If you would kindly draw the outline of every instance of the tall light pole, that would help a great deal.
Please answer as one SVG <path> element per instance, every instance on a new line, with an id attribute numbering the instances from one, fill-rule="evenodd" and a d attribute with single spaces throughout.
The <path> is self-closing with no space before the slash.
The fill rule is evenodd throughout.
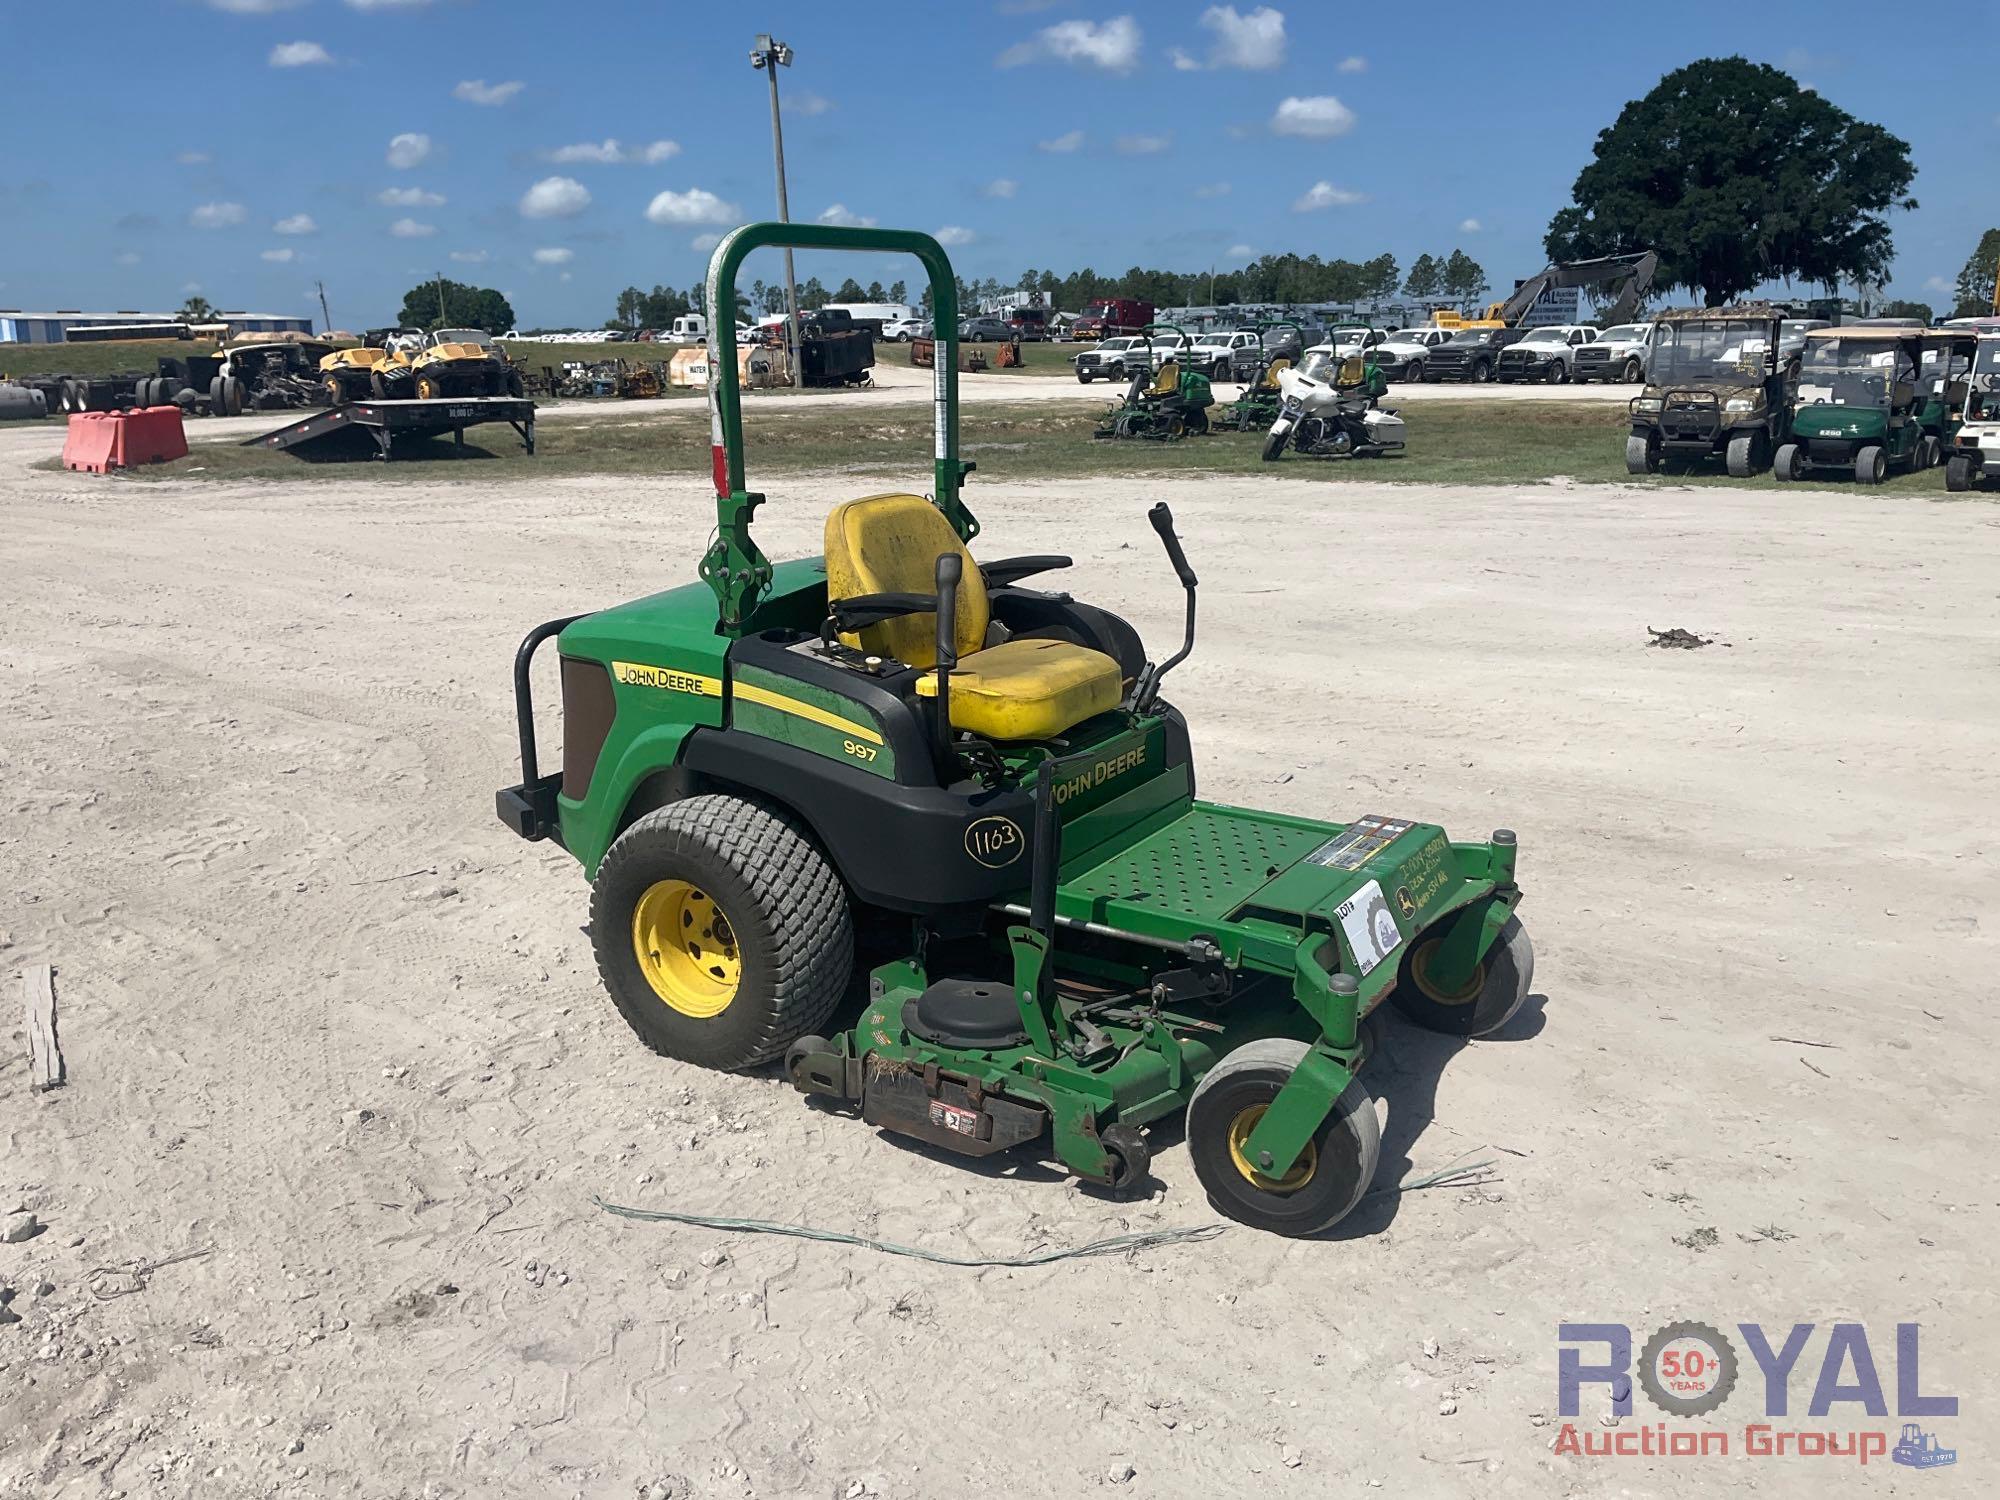
<path id="1" fill-rule="evenodd" d="M 767 34 L 758 34 L 749 57 L 753 67 L 766 72 L 769 80 L 779 221 L 790 223 L 789 216 L 779 97 L 778 67 L 791 65 L 793 53 L 791 48 Z M 798 304 L 792 250 L 788 245 L 784 251 L 787 310 L 787 343 L 794 387 L 802 382 Z M 733 323 L 734 311 L 732 307 L 727 312 Z M 721 315 L 712 309 L 710 317 Z"/>

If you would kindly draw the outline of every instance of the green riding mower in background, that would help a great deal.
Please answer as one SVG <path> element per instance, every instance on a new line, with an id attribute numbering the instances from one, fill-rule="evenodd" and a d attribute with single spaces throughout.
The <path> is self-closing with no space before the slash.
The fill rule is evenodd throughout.
<path id="1" fill-rule="evenodd" d="M 1294 323 L 1286 321 L 1252 323 L 1247 326 L 1259 336 L 1260 356 L 1257 369 L 1248 374 L 1243 390 L 1235 401 L 1222 405 L 1218 410 L 1214 425 L 1225 430 L 1266 432 L 1278 417 L 1283 397 L 1279 377 L 1295 363 L 1289 350 L 1295 345 L 1303 351 L 1303 331 Z M 1269 335 L 1275 331 L 1291 330 L 1293 338 L 1273 345 Z"/>
<path id="2" fill-rule="evenodd" d="M 747 490 L 737 364 L 710 333 L 717 528 L 694 583 L 534 628 L 514 658 L 523 781 L 498 793 L 498 814 L 516 834 L 565 846 L 593 883 L 589 929 L 605 988 L 636 1034 L 659 1054 L 717 1069 L 749 1069 L 777 1058 L 796 1088 L 874 1125 L 969 1157 L 1039 1147 L 1087 1182 L 1129 1191 L 1148 1177 L 1148 1126 L 1183 1116 L 1194 1169 L 1219 1211 L 1289 1236 L 1326 1229 L 1367 1192 L 1380 1152 L 1375 1106 L 1361 1080 L 1364 1016 L 1386 1000 L 1418 1024 L 1463 1037 L 1493 1030 L 1517 1012 L 1533 978 L 1510 832 L 1467 843 L 1418 818 L 1377 813 L 1340 823 L 1199 801 L 1188 725 L 1163 685 L 1195 647 L 1197 581 L 1164 503 L 1149 515 L 1186 600 L 1183 637 L 1162 661 L 1118 615 L 1027 581 L 1070 566 L 1061 555 L 974 560 L 958 450 L 956 278 L 937 241 L 917 232 L 766 223 L 726 235 L 709 266 L 706 305 L 730 307 L 744 257 L 763 246 L 914 254 L 929 274 L 937 329 L 933 490 L 844 500 L 826 517 L 823 555 L 771 563 L 750 536 L 761 493 Z M 537 650 L 555 640 L 564 710 L 561 770 L 542 772 L 529 677 Z"/>
<path id="3" fill-rule="evenodd" d="M 1145 368 L 1133 376 L 1123 402 L 1107 409 L 1093 436 L 1100 438 L 1133 438 L 1173 441 L 1188 435 L 1201 435 L 1209 430 L 1208 408 L 1214 404 L 1210 378 L 1176 355 L 1190 346 L 1185 331 L 1171 324 L 1149 324 L 1143 331 L 1146 353 Z M 1155 371 L 1152 341 L 1154 333 L 1178 334 L 1177 349 L 1159 361 Z"/>

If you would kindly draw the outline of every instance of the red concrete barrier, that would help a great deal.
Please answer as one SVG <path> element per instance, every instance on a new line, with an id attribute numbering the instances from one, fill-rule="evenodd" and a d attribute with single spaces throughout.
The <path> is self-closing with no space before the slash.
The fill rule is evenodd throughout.
<path id="1" fill-rule="evenodd" d="M 163 462 L 188 456 L 181 408 L 175 406 L 156 406 L 124 412 L 72 414 L 69 419 L 63 458 L 65 468 L 82 472 L 107 473 L 113 469 Z"/>

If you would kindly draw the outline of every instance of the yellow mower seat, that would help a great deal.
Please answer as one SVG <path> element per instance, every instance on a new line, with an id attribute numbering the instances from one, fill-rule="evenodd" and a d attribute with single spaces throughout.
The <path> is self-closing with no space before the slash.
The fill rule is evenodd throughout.
<path id="1" fill-rule="evenodd" d="M 1281 387 L 1279 378 L 1282 372 L 1290 368 L 1292 363 L 1288 357 L 1280 356 L 1270 362 L 1259 385 L 1260 389 L 1267 391 L 1278 391 Z"/>
<path id="2" fill-rule="evenodd" d="M 843 503 L 829 513 L 824 535 L 829 602 L 874 593 L 934 593 L 936 560 L 945 552 L 957 552 L 963 567 L 954 624 L 959 661 L 951 674 L 950 710 L 953 727 L 1005 742 L 1048 738 L 1117 705 L 1123 695 L 1120 668 L 1111 656 L 1072 643 L 1040 638 L 1020 638 L 985 646 L 992 615 L 982 575 L 943 514 L 924 497 L 891 493 Z M 935 614 L 921 612 L 841 635 L 846 644 L 924 669 L 937 666 Z M 935 696 L 935 674 L 919 679 L 920 695 Z"/>
<path id="3" fill-rule="evenodd" d="M 1174 396 L 1178 391 L 1180 370 L 1177 360 L 1170 359 L 1164 361 L 1151 386 L 1145 394 L 1150 397 L 1161 398 Z"/>

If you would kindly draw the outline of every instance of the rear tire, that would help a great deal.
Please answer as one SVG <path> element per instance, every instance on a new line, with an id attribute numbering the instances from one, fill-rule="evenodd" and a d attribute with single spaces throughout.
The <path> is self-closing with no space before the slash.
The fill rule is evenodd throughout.
<path id="1" fill-rule="evenodd" d="M 1881 446 L 1872 444 L 1863 447 L 1857 452 L 1854 463 L 1854 478 L 1858 484 L 1879 485 L 1885 480 L 1887 468 L 1885 452 Z"/>
<path id="2" fill-rule="evenodd" d="M 1946 489 L 1951 492 L 1966 492 L 1972 488 L 1972 471 L 1970 458 L 1962 455 L 1953 455 L 1946 464 Z"/>
<path id="3" fill-rule="evenodd" d="M 1467 985 L 1456 991 L 1447 991 L 1426 980 L 1426 960 L 1435 952 L 1439 939 L 1420 937 L 1408 946 L 1391 1000 L 1404 1017 L 1420 1027 L 1443 1034 L 1467 1037 L 1485 1035 L 1505 1025 L 1519 1010 L 1532 986 L 1534 963 L 1533 947 L 1519 918 L 1511 915 Z"/>
<path id="4" fill-rule="evenodd" d="M 823 1026 L 846 988 L 854 965 L 852 921 L 845 887 L 818 848 L 788 820 L 762 805 L 729 795 L 694 796 L 647 814 L 622 833 L 602 862 L 593 891 L 590 929 L 601 977 L 620 1013 L 647 1047 L 662 1055 L 722 1070 L 746 1069 L 783 1053 L 794 1040 Z"/>
<path id="5" fill-rule="evenodd" d="M 1942 461 L 1942 443 L 1934 436 L 1925 436 L 1920 442 L 1917 449 L 1914 468 L 1919 471 L 1927 470 L 1935 467 Z"/>
<path id="6" fill-rule="evenodd" d="M 1281 1235 L 1300 1237 L 1324 1231 L 1349 1213 L 1369 1191 L 1379 1162 L 1380 1140 L 1373 1100 L 1358 1078 L 1349 1082 L 1292 1170 L 1279 1179 L 1265 1176 L 1244 1156 L 1243 1142 L 1308 1050 L 1304 1043 L 1281 1037 L 1250 1042 L 1226 1055 L 1198 1084 L 1187 1108 L 1186 1137 L 1195 1172 L 1215 1210 L 1238 1222 Z"/>
<path id="7" fill-rule="evenodd" d="M 1776 453 L 1773 466 L 1774 477 L 1778 482 L 1787 483 L 1799 480 L 1803 475 L 1800 446 L 1789 442 L 1780 446 Z"/>
<path id="8" fill-rule="evenodd" d="M 322 382 L 322 396 L 325 404 L 329 409 L 344 404 L 346 398 L 342 383 L 338 378 L 330 376 Z"/>
<path id="9" fill-rule="evenodd" d="M 1660 464 L 1659 446 L 1649 437 L 1630 435 L 1626 444 L 1626 465 L 1629 475 L 1642 476 L 1657 472 Z"/>

